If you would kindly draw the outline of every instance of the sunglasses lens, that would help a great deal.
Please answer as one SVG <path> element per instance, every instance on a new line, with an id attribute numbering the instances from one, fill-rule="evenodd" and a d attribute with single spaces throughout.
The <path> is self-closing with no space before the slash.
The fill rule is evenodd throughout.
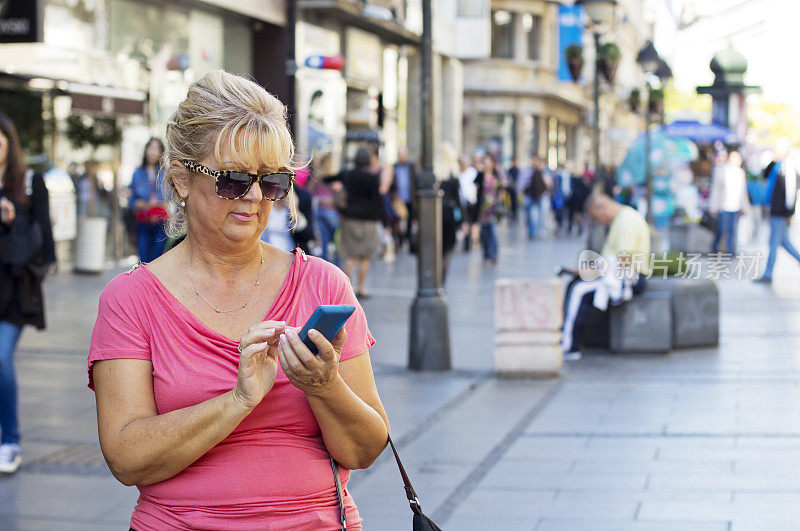
<path id="1" fill-rule="evenodd" d="M 217 179 L 217 192 L 220 197 L 231 199 L 236 199 L 246 194 L 251 183 L 250 177 L 244 173 L 236 172 L 225 172 Z"/>
<path id="2" fill-rule="evenodd" d="M 265 177 L 260 182 L 263 198 L 274 201 L 284 198 L 287 194 L 291 183 L 291 174 L 276 173 Z"/>

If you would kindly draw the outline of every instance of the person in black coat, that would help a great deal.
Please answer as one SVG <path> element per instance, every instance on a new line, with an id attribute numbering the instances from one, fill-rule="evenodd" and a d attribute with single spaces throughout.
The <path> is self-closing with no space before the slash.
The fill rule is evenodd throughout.
<path id="1" fill-rule="evenodd" d="M 446 278 L 450 257 L 455 246 L 457 238 L 456 234 L 463 219 L 461 208 L 460 185 L 458 178 L 452 174 L 449 178 L 441 182 L 440 188 L 443 192 L 442 199 L 442 242 L 443 264 L 443 283 Z"/>
<path id="2" fill-rule="evenodd" d="M 788 235 L 791 218 L 794 214 L 797 197 L 797 176 L 793 167 L 787 163 L 784 155 L 777 160 L 770 163 L 765 169 L 763 175 L 767 185 L 766 200 L 770 210 L 770 228 L 769 253 L 764 273 L 756 282 L 771 284 L 778 248 L 782 247 L 794 258 L 800 263 L 800 253 L 791 242 Z"/>
<path id="3" fill-rule="evenodd" d="M 28 170 L 24 162 L 19 139 L 14 125 L 6 115 L 0 115 L 0 433 L 0 473 L 14 473 L 20 465 L 21 455 L 17 400 L 17 384 L 13 361 L 16 347 L 24 326 L 28 324 L 42 330 L 45 326 L 44 304 L 41 284 L 48 266 L 56 261 L 50 219 L 48 194 L 42 175 Z"/>

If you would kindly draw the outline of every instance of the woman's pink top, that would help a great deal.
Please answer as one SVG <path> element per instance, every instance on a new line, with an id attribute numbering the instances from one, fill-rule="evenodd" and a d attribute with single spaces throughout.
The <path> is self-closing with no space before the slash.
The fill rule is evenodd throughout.
<path id="1" fill-rule="evenodd" d="M 292 385 L 279 366 L 275 385 L 248 417 L 225 439 L 176 476 L 156 484 L 139 487 L 140 495 L 130 523 L 136 531 L 175 529 L 242 530 L 340 530 L 338 501 L 330 461 L 317 421 L 304 394 Z M 92 334 L 88 359 L 89 387 L 93 389 L 92 366 L 94 361 L 123 358 L 152 361 L 155 401 L 159 414 L 191 406 L 220 395 L 232 389 L 237 379 L 238 344 L 207 327 L 178 301 L 145 266 L 114 278 L 101 294 L 97 319 Z M 364 312 L 356 299 L 347 276 L 336 266 L 298 251 L 282 288 L 264 319 L 285 321 L 290 326 L 302 326 L 319 304 L 352 304 L 357 308 L 346 324 L 347 337 L 339 359 L 343 361 L 366 352 L 374 343 Z M 346 487 L 351 471 L 340 467 L 349 529 L 360 529 L 360 515 Z"/>

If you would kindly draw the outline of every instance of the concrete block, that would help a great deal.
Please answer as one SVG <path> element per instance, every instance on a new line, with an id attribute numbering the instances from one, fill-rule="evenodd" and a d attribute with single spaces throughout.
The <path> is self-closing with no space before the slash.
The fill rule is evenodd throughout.
<path id="1" fill-rule="evenodd" d="M 557 376 L 563 362 L 563 355 L 561 346 L 557 344 L 551 345 L 501 345 L 496 346 L 494 353 L 494 369 L 500 376 Z"/>
<path id="2" fill-rule="evenodd" d="M 719 340 L 719 323 L 720 311 L 718 286 L 713 279 L 693 279 L 677 277 L 659 278 L 655 277 L 648 280 L 648 289 L 671 292 L 672 300 L 671 306 L 673 333 L 673 348 L 712 346 L 718 345 Z"/>
<path id="3" fill-rule="evenodd" d="M 547 346 L 560 344 L 562 335 L 560 331 L 537 331 L 508 331 L 498 332 L 495 339 L 497 345 L 542 345 Z"/>
<path id="4" fill-rule="evenodd" d="M 641 352 L 668 352 L 672 345 L 672 318 L 670 293 L 666 291 L 654 291 L 649 289 L 644 293 L 621 305 L 611 309 L 610 322 L 610 350 L 614 352 L 632 353 Z"/>
<path id="5" fill-rule="evenodd" d="M 677 225 L 670 227 L 669 235 L 670 241 L 670 250 L 687 253 L 704 253 L 709 251 L 713 242 L 714 233 L 696 223 L 689 223 Z"/>
<path id="6" fill-rule="evenodd" d="M 552 331 L 561 329 L 563 317 L 563 288 L 560 279 L 498 279 L 495 283 L 494 303 L 495 327 L 496 331 L 513 330 L 543 330 Z"/>

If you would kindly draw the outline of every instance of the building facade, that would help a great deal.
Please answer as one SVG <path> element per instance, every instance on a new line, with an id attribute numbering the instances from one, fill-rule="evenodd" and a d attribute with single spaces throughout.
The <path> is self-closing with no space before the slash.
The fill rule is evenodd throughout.
<path id="1" fill-rule="evenodd" d="M 562 166 L 568 162 L 581 162 L 582 126 L 589 103 L 581 87 L 558 79 L 560 52 L 558 43 L 559 3 L 545 0 L 496 0 L 481 3 L 465 0 L 458 3 L 460 16 L 471 19 L 471 39 L 467 39 L 459 50 L 459 56 L 464 63 L 464 148 L 466 152 L 484 151 L 496 154 L 506 165 L 513 157 L 526 162 L 532 154 L 544 157 L 551 167 Z"/>

